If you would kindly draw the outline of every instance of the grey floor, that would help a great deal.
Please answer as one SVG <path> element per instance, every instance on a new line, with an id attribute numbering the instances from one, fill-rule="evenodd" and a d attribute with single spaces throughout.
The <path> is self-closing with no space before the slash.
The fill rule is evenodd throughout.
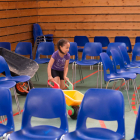
<path id="1" fill-rule="evenodd" d="M 126 92 L 123 87 L 121 90 L 124 96 L 125 104 L 125 126 L 126 136 L 126 140 L 133 138 L 134 132 L 135 123 L 136 119 L 136 115 L 135 115 L 133 110 L 129 111 L 129 106 L 126 94 Z M 84 83 L 78 82 L 75 89 L 79 91 L 84 94 L 89 88 L 96 88 L 97 77 L 97 73 L 93 75 L 85 79 L 84 78 Z M 40 67 L 38 71 L 39 78 L 39 82 L 36 82 L 34 77 L 31 79 L 35 88 L 39 87 L 40 88 L 47 87 L 47 64 L 42 64 L 38 67 Z M 36 118 L 32 118 L 32 120 L 31 122 L 33 126 L 40 125 L 49 124 L 55 126 L 60 126 L 60 120 L 58 119 L 49 120 Z M 15 126 L 15 130 L 19 130 L 21 127 L 22 114 L 20 115 L 18 115 L 14 116 Z M 101 127 L 101 126 L 98 120 L 88 119 L 87 122 L 87 127 Z M 72 120 L 68 115 L 69 132 L 74 131 L 76 126 L 76 120 Z M 84 77 L 96 71 L 97 71 L 97 66 L 94 66 L 94 70 L 90 70 L 89 67 L 82 67 Z M 116 131 L 117 127 L 117 123 L 115 122 L 104 122 L 107 128 Z M 20 104 L 20 107 L 23 108 L 26 97 L 27 96 L 24 96 L 18 95 L 19 100 Z M 13 90 L 12 92 L 13 111 L 14 114 L 15 112 L 16 114 L 17 110 L 13 93 Z M 130 99 L 131 101 L 133 93 L 134 92 L 133 87 L 134 86 L 130 85 L 129 93 Z M 72 67 L 73 66 L 69 65 L 69 69 L 68 76 L 70 79 L 71 81 L 72 73 Z M 76 80 L 78 80 L 80 79 L 78 69 L 77 67 Z M 139 75 L 136 79 L 137 86 L 139 86 L 140 79 Z M 106 85 L 103 80 L 103 87 L 104 89 Z M 110 83 L 109 86 L 110 89 L 112 87 L 112 83 Z M 117 88 L 119 85 L 119 81 L 116 86 Z M 136 111 L 138 110 L 138 106 L 136 106 Z M 100 84 L 100 81 L 99 82 Z"/>

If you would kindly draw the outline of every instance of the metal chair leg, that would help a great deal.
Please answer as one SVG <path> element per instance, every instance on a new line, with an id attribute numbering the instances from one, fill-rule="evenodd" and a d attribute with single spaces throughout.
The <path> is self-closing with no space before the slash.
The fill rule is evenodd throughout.
<path id="1" fill-rule="evenodd" d="M 17 106 L 17 111 L 18 109 L 19 114 L 21 114 L 21 112 L 18 99 L 15 87 L 13 87 L 14 89 L 15 98 Z"/>
<path id="2" fill-rule="evenodd" d="M 139 104 L 140 97 L 139 96 L 138 89 L 136 84 L 136 80 L 134 78 L 135 87 L 137 92 L 138 98 L 138 102 Z"/>
<path id="3" fill-rule="evenodd" d="M 99 73 L 99 63 L 98 65 L 98 69 L 97 80 L 97 87 L 98 89 L 98 85 Z"/>
<path id="4" fill-rule="evenodd" d="M 131 112 L 131 103 L 129 97 L 127 86 L 126 81 L 124 79 L 126 90 L 128 99 L 130 110 Z"/>
<path id="5" fill-rule="evenodd" d="M 132 83 L 133 81 L 134 93 L 136 98 L 136 102 L 138 106 L 138 101 L 137 92 L 137 88 L 133 79 Z"/>
<path id="6" fill-rule="evenodd" d="M 75 82 L 74 87 L 76 87 L 76 62 L 74 66 L 75 66 L 75 71 L 74 78 Z"/>
<path id="7" fill-rule="evenodd" d="M 83 75 L 81 65 L 80 67 L 82 79 L 83 84 L 84 82 Z"/>
<path id="8" fill-rule="evenodd" d="M 101 90 L 102 88 L 102 62 L 100 63 L 101 65 Z"/>

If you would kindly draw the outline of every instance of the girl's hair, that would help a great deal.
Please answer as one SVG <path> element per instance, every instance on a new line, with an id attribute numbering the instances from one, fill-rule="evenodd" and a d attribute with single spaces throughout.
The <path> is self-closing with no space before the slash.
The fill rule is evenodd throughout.
<path id="1" fill-rule="evenodd" d="M 70 42 L 66 39 L 60 39 L 57 44 L 57 47 L 59 51 L 63 54 L 64 54 L 64 51 L 63 53 L 61 49 L 60 46 L 63 47 L 66 43 Z"/>

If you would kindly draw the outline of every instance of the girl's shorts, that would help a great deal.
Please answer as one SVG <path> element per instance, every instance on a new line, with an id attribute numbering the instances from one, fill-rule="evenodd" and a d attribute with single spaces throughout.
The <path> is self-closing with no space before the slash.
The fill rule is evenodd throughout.
<path id="1" fill-rule="evenodd" d="M 64 71 L 59 71 L 52 69 L 51 68 L 51 73 L 53 78 L 58 77 L 56 76 L 60 77 L 60 80 L 64 80 Z"/>

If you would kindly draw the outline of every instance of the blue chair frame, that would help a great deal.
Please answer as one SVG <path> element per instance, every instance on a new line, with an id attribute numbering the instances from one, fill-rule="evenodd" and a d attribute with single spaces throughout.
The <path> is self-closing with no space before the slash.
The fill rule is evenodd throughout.
<path id="1" fill-rule="evenodd" d="M 83 52 L 83 49 L 85 48 L 81 48 L 85 46 L 85 44 L 89 42 L 89 40 L 87 36 L 75 36 L 74 38 L 74 42 L 76 42 L 78 47 L 78 52 Z"/>
<path id="2" fill-rule="evenodd" d="M 125 43 L 128 48 L 127 52 L 130 53 L 132 52 L 132 48 L 130 40 L 128 36 L 116 36 L 115 39 L 114 43 L 115 42 L 121 42 Z"/>
<path id="3" fill-rule="evenodd" d="M 107 36 L 95 36 L 94 38 L 94 42 L 100 42 L 102 45 L 102 51 L 105 52 L 108 50 L 103 47 L 108 47 L 108 46 L 110 42 Z"/>
<path id="4" fill-rule="evenodd" d="M 32 52 L 32 46 L 31 42 L 19 42 L 16 47 L 15 52 L 16 53 L 22 55 L 30 55 L 30 59 L 33 59 Z"/>
<path id="5" fill-rule="evenodd" d="M 125 134 L 124 115 L 124 99 L 122 94 L 120 91 L 105 89 L 88 89 L 85 94 L 82 102 L 80 107 L 75 131 L 69 133 L 62 137 L 62 140 L 98 140 L 96 139 L 104 140 L 108 140 L 110 139 L 115 140 L 119 140 L 125 138 Z M 98 120 L 111 121 L 117 121 L 118 125 L 117 131 L 116 132 L 108 129 L 102 128 L 97 128 L 99 127 L 93 128 L 87 128 L 86 126 L 86 122 L 87 118 L 90 118 Z M 97 108 L 98 105 L 98 110 Z"/>
<path id="6" fill-rule="evenodd" d="M 60 137 L 64 134 L 68 132 L 68 125 L 66 109 L 66 104 L 64 94 L 62 90 L 61 89 L 45 88 L 38 88 L 34 89 L 31 89 L 28 94 L 26 99 L 23 114 L 22 121 L 22 125 L 21 130 L 15 132 L 10 135 L 9 140 L 17 140 L 21 139 L 28 140 L 51 140 L 60 139 Z M 31 126 L 31 117 L 35 117 L 47 119 L 60 118 L 61 123 L 60 128 L 59 128 L 52 126 L 47 125 Z"/>
<path id="7" fill-rule="evenodd" d="M 7 123 L 6 125 L 2 124 L 0 124 L 0 136 L 1 138 L 4 134 L 13 132 L 15 128 L 14 123 L 13 115 L 12 106 L 12 100 L 11 93 L 9 89 L 0 87 L 0 115 L 2 118 L 3 119 L 2 115 L 3 116 L 6 115 L 7 117 Z M 16 83 L 14 82 L 13 82 L 14 84 Z"/>

